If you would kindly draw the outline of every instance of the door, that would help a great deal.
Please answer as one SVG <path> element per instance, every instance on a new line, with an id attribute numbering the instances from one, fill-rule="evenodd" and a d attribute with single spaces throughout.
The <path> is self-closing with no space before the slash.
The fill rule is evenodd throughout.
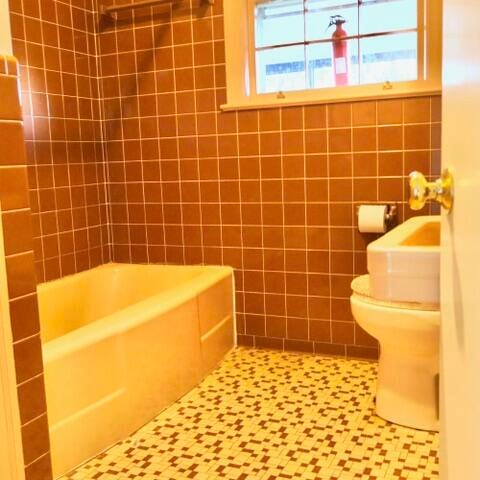
<path id="1" fill-rule="evenodd" d="M 443 137 L 442 146 L 443 164 L 452 171 L 455 183 L 454 187 L 455 201 L 451 214 L 442 213 L 442 242 L 443 246 L 441 291 L 442 299 L 441 360 L 441 480 L 480 480 L 480 213 L 479 209 L 480 183 L 480 34 L 479 26 L 480 6 L 479 0 L 444 0 L 444 54 Z"/>

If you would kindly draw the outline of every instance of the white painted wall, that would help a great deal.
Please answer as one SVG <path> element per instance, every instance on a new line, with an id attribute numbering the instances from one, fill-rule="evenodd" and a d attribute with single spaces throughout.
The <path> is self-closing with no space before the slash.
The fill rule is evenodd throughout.
<path id="1" fill-rule="evenodd" d="M 12 54 L 11 36 L 8 4 L 8 0 L 0 0 L 0 54 Z"/>

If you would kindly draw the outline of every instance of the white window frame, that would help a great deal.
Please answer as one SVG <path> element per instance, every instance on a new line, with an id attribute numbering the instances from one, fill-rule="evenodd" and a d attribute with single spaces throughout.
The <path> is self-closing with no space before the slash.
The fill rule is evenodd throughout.
<path id="1" fill-rule="evenodd" d="M 373 84 L 303 90 L 260 94 L 256 93 L 255 40 L 255 8 L 259 0 L 224 0 L 227 103 L 221 106 L 223 111 L 259 108 L 267 108 L 276 106 L 342 102 L 355 100 L 376 99 L 409 96 L 423 96 L 441 93 L 442 14 L 442 0 L 418 0 L 418 18 L 425 21 L 419 23 L 419 80 L 407 82 L 394 82 L 386 84 Z"/>

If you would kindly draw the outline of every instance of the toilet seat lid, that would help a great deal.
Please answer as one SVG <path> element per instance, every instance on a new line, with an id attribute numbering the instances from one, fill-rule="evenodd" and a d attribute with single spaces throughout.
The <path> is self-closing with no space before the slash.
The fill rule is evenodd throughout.
<path id="1" fill-rule="evenodd" d="M 397 302 L 377 299 L 371 296 L 370 287 L 370 277 L 368 274 L 357 277 L 352 281 L 351 286 L 353 293 L 358 296 L 362 297 L 362 300 L 372 304 L 394 308 L 427 311 L 439 311 L 439 305 L 437 304 L 424 303 L 406 302 Z"/>

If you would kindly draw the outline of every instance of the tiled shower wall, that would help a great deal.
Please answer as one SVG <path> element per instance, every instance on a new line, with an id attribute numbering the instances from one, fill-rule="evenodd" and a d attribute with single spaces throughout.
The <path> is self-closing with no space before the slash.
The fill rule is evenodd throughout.
<path id="1" fill-rule="evenodd" d="M 406 207 L 405 179 L 413 168 L 435 176 L 440 165 L 440 98 L 432 97 L 221 113 L 219 106 L 226 102 L 222 0 L 216 0 L 213 8 L 198 0 L 122 13 L 115 22 L 95 15 L 95 9 L 113 2 L 86 0 L 10 0 L 15 53 L 22 63 L 22 83 L 35 237 L 35 253 L 39 280 L 51 279 L 110 260 L 131 262 L 222 263 L 236 267 L 238 326 L 241 344 L 375 357 L 377 344 L 353 323 L 349 308 L 350 280 L 365 270 L 365 244 L 374 237 L 362 236 L 355 229 L 355 206 L 363 202 L 394 202 L 400 204 L 400 218 L 410 214 Z"/>
<path id="2" fill-rule="evenodd" d="M 355 206 L 362 202 L 399 202 L 401 218 L 411 214 L 405 206 L 406 174 L 417 168 L 427 174 L 438 174 L 440 159 L 440 97 L 392 100 L 222 113 L 218 107 L 226 101 L 222 1 L 217 0 L 211 9 L 200 2 L 180 2 L 174 7 L 160 7 L 121 14 L 116 23 L 104 21 L 99 40 L 102 94 L 106 126 L 106 143 L 114 260 L 127 262 L 222 263 L 236 267 L 238 326 L 241 344 L 369 357 L 377 354 L 376 342 L 354 324 L 349 307 L 350 283 L 354 276 L 366 272 L 365 245 L 372 237 L 359 235 L 355 227 Z"/>
<path id="3" fill-rule="evenodd" d="M 33 213 L 34 243 L 37 277 L 39 281 L 53 279 L 98 265 L 109 260 L 108 247 L 107 209 L 101 129 L 102 125 L 99 94 L 96 47 L 98 22 L 94 0 L 9 0 L 14 52 L 20 63 L 22 105 L 25 129 L 31 205 Z"/>

